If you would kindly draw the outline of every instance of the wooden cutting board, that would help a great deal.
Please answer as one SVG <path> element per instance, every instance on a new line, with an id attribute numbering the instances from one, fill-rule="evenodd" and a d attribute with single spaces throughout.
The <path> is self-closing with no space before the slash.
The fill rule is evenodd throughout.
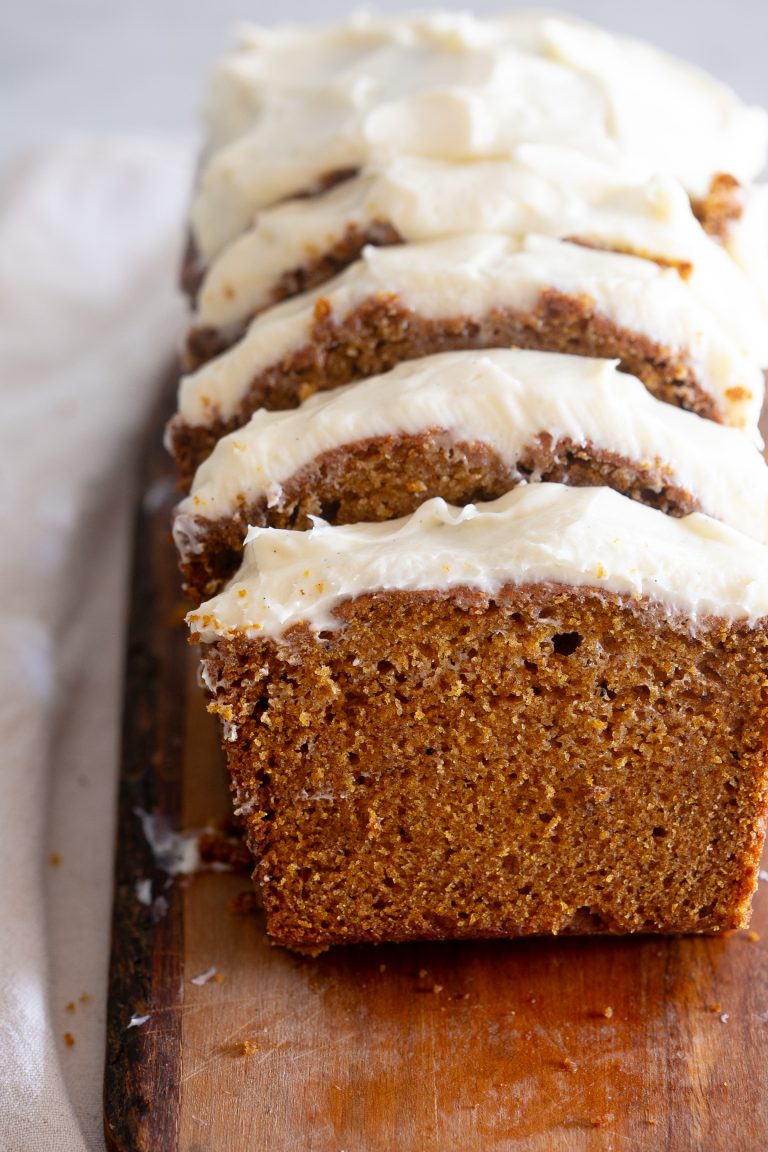
<path id="1" fill-rule="evenodd" d="M 171 404 L 167 397 L 149 428 L 138 523 L 128 652 L 105 1086 L 105 1129 L 109 1149 L 154 1152 L 433 1152 L 562 1152 L 585 1149 L 752 1151 L 768 1149 L 768 879 L 758 887 L 752 931 L 721 938 L 560 939 L 336 949 L 312 961 L 268 946 L 259 913 L 237 914 L 230 903 L 249 886 L 245 874 L 209 870 L 175 878 L 157 866 L 139 811 L 161 820 L 155 829 L 198 830 L 230 812 L 217 731 L 195 681 L 196 653 L 187 645 L 168 517 L 177 498 L 172 467 L 160 445 L 161 429 Z"/>

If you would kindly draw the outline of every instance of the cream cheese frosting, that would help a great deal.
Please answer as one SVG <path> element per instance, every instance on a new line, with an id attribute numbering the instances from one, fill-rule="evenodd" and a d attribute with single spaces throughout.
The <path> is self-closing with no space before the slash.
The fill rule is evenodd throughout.
<path id="1" fill-rule="evenodd" d="M 308 265 L 341 241 L 350 227 L 361 233 L 382 221 L 392 226 L 404 242 L 418 242 L 466 233 L 469 220 L 474 232 L 493 232 L 521 238 L 528 233 L 570 238 L 679 265 L 692 291 L 707 308 L 718 313 L 735 341 L 764 364 L 768 358 L 768 301 L 761 307 L 754 289 L 759 270 L 748 266 L 749 278 L 720 245 L 703 231 L 679 182 L 668 176 L 641 177 L 627 167 L 611 165 L 571 149 L 539 145 L 522 145 L 505 161 L 452 162 L 399 155 L 379 170 L 367 171 L 319 196 L 288 201 L 260 213 L 255 225 L 226 247 L 209 268 L 198 295 L 195 325 L 223 328 L 238 324 L 272 303 L 272 293 L 283 274 Z"/>
<path id="2" fill-rule="evenodd" d="M 692 196 L 703 196 L 714 174 L 727 171 L 743 182 L 751 180 L 763 166 L 768 136 L 768 119 L 762 111 L 747 107 L 725 86 L 692 67 L 628 37 L 612 35 L 570 17 L 521 12 L 499 20 L 447 13 L 387 18 L 360 17 L 345 26 L 322 29 L 252 29 L 243 36 L 239 48 L 219 66 L 212 88 L 207 154 L 192 212 L 193 235 L 204 264 L 246 227 L 264 207 L 316 183 L 326 173 L 404 154 L 460 161 L 506 157 L 520 143 L 564 144 L 612 163 L 629 155 L 646 173 L 667 172 L 677 177 Z"/>
<path id="3" fill-rule="evenodd" d="M 343 602 L 369 592 L 392 590 L 439 590 L 469 586 L 492 595 L 505 585 L 557 582 L 650 599 L 696 617 L 710 614 L 732 620 L 764 618 L 768 613 L 768 548 L 698 512 L 677 520 L 603 488 L 570 488 L 549 483 L 520 486 L 493 503 L 456 509 L 440 499 L 429 500 L 411 516 L 395 522 L 334 527 L 319 523 L 309 532 L 253 528 L 249 531 L 242 567 L 227 589 L 186 616 L 193 635 L 204 642 L 239 634 L 277 637 L 293 625 L 304 622 L 317 632 L 341 625 L 333 610 Z"/>
<path id="4" fill-rule="evenodd" d="M 728 252 L 736 264 L 743 269 L 754 286 L 764 308 L 768 313 L 768 184 L 756 184 L 744 190 L 742 215 L 729 228 L 725 243 Z"/>
<path id="5" fill-rule="evenodd" d="M 323 453 L 375 437 L 418 434 L 433 429 L 451 433 L 457 441 L 488 443 L 510 465 L 542 433 L 619 455 L 691 493 L 705 512 L 760 540 L 768 540 L 768 469 L 758 451 L 738 432 L 656 400 L 637 379 L 617 370 L 617 362 L 524 350 L 443 353 L 402 364 L 387 374 L 310 397 L 298 409 L 276 412 L 258 411 L 247 425 L 219 441 L 210 457 L 198 468 L 190 494 L 178 507 L 173 536 L 182 555 L 196 551 L 195 519 L 216 520 L 230 515 L 242 505 L 265 497 L 270 507 L 281 498 L 281 485 Z"/>
<path id="6" fill-rule="evenodd" d="M 467 234 L 449 239 L 363 251 L 362 258 L 338 277 L 314 291 L 289 300 L 256 317 L 240 342 L 180 382 L 179 413 L 188 425 L 205 425 L 215 418 L 229 419 L 235 414 L 254 377 L 310 341 L 317 301 L 324 299 L 334 320 L 340 321 L 367 300 L 394 295 L 413 312 L 430 319 L 485 316 L 495 309 L 531 310 L 545 291 L 554 289 L 566 295 L 591 298 L 598 313 L 622 329 L 639 334 L 685 357 L 697 374 L 700 386 L 712 395 L 725 423 L 744 429 L 759 442 L 756 425 L 763 397 L 763 379 L 758 367 L 733 342 L 716 315 L 703 308 L 676 271 L 636 257 L 592 249 L 533 234 L 520 241 L 494 234 Z"/>

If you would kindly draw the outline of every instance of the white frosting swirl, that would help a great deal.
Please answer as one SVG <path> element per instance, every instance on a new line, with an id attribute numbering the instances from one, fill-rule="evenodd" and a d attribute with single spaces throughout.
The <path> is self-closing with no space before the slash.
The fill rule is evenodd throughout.
<path id="1" fill-rule="evenodd" d="M 305 620 L 315 632 L 340 626 L 333 609 L 346 600 L 378 590 L 440 590 L 466 586 L 493 594 L 505 585 L 551 582 L 594 587 L 653 600 L 696 617 L 711 614 L 729 619 L 756 619 L 768 616 L 768 548 L 699 513 L 677 520 L 603 488 L 569 488 L 552 484 L 522 485 L 493 503 L 457 509 L 436 498 L 427 502 L 410 517 L 395 522 L 335 527 L 319 524 L 308 532 L 252 528 L 248 534 L 243 565 L 227 589 L 186 616 L 192 632 L 205 642 L 236 634 L 276 636 Z"/>
<path id="2" fill-rule="evenodd" d="M 358 166 L 399 153 L 455 160 L 501 159 L 525 142 L 566 145 L 611 162 L 628 155 L 648 173 L 667 172 L 677 177 L 691 195 L 702 196 L 716 172 L 726 171 L 747 182 L 762 168 L 768 137 L 768 121 L 762 111 L 744 106 L 728 88 L 695 69 L 631 38 L 612 35 L 569 17 L 530 13 L 483 21 L 464 14 L 437 13 L 430 16 L 357 19 L 348 25 L 326 29 L 254 29 L 217 71 L 212 92 L 207 155 L 192 213 L 194 239 L 205 263 L 251 223 L 259 209 L 309 186 L 329 170 Z"/>
<path id="3" fill-rule="evenodd" d="M 190 495 L 179 505 L 173 533 L 182 556 L 196 550 L 195 518 L 214 520 L 230 515 L 241 505 L 266 497 L 270 506 L 280 498 L 281 486 L 321 454 L 383 435 L 416 435 L 434 428 L 450 433 L 456 441 L 487 443 L 513 468 L 521 452 L 542 433 L 615 454 L 691 493 L 705 512 L 758 539 L 768 541 L 768 468 L 757 450 L 738 432 L 658 401 L 636 379 L 617 370 L 616 362 L 520 350 L 445 353 L 402 364 L 387 374 L 308 398 L 298 409 L 278 412 L 258 411 L 247 425 L 221 440 L 196 473 Z"/>
<path id="4" fill-rule="evenodd" d="M 744 202 L 741 217 L 730 224 L 725 242 L 726 249 L 736 264 L 745 272 L 752 283 L 764 309 L 768 314 L 768 184 L 756 184 L 744 190 Z"/>

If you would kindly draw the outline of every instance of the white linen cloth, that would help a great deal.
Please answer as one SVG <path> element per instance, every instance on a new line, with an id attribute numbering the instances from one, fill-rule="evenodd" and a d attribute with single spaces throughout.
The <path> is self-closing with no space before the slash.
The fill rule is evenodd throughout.
<path id="1" fill-rule="evenodd" d="M 179 336 L 183 306 L 175 287 L 193 150 L 191 141 L 137 138 L 81 137 L 66 140 L 13 166 L 0 181 L 0 792 L 0 1148 L 5 1152 L 73 1152 L 103 1148 L 101 1100 L 125 617 L 134 493 L 134 462 L 142 427 Z"/>

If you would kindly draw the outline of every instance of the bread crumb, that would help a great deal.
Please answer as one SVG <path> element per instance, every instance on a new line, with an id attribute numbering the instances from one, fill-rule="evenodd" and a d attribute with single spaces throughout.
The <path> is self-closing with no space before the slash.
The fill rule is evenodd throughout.
<path id="1" fill-rule="evenodd" d="M 443 986 L 439 984 L 434 984 L 432 990 L 434 994 L 438 994 L 442 992 L 443 988 Z"/>
<path id="2" fill-rule="evenodd" d="M 86 991 L 85 991 L 80 994 L 79 1000 L 81 1004 L 85 1004 L 90 1002 L 94 999 L 92 995 Z"/>
<path id="3" fill-rule="evenodd" d="M 246 1039 L 240 1043 L 240 1056 L 251 1056 L 257 1053 L 259 1049 L 257 1041 L 250 1039 Z"/>
<path id="4" fill-rule="evenodd" d="M 70 1048 L 75 1045 L 75 1039 L 73 1035 L 69 1032 L 64 1032 L 64 1041 L 66 1046 Z"/>
<path id="5" fill-rule="evenodd" d="M 719 1002 L 712 1002 L 708 1007 L 708 1011 L 717 1014 L 721 1013 L 721 1006 Z"/>
<path id="6" fill-rule="evenodd" d="M 608 1019 L 612 1018 L 614 1013 L 612 1006 L 608 1005 L 603 1010 L 603 1016 Z"/>
<path id="7" fill-rule="evenodd" d="M 721 1023 L 726 1023 L 729 1021 L 730 1017 L 729 1013 L 722 1013 L 719 1018 Z"/>
<path id="8" fill-rule="evenodd" d="M 569 1057 L 565 1057 L 562 1062 L 562 1068 L 574 1074 L 577 1070 L 578 1066 L 574 1060 Z"/>
<path id="9" fill-rule="evenodd" d="M 750 942 L 755 942 L 759 941 L 760 937 L 759 933 L 753 930 L 751 930 L 746 933 L 746 939 Z"/>
<path id="10" fill-rule="evenodd" d="M 57 852 L 53 852 L 49 854 L 48 862 L 50 867 L 54 868 L 58 868 L 61 864 L 61 855 Z"/>
<path id="11" fill-rule="evenodd" d="M 236 915 L 251 915 L 256 913 L 260 907 L 260 902 L 257 893 L 253 890 L 245 890 L 227 900 L 225 906 L 227 911 Z"/>
<path id="12" fill-rule="evenodd" d="M 224 975 L 220 972 L 216 972 L 213 978 L 215 983 L 220 984 L 224 981 Z"/>
<path id="13" fill-rule="evenodd" d="M 74 1001 L 69 1001 L 65 1007 L 65 1011 L 69 1013 L 74 1013 L 76 1010 L 76 1005 Z"/>

